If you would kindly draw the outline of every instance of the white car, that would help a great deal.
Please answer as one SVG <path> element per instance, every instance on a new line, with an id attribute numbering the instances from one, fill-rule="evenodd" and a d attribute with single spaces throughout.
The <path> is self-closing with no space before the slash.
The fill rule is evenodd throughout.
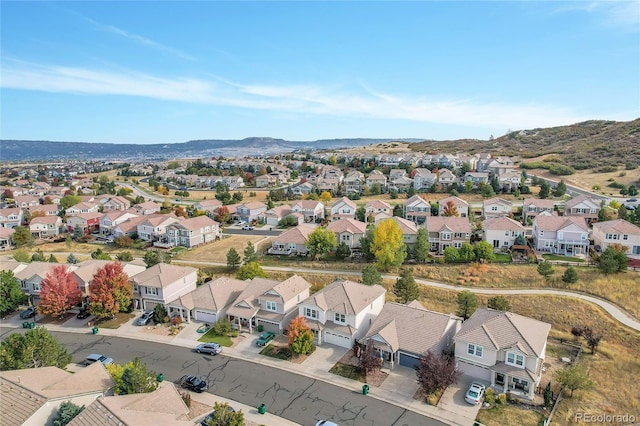
<path id="1" fill-rule="evenodd" d="M 254 227 L 248 224 L 244 224 L 241 229 L 244 230 L 253 230 L 254 228 Z"/>
<path id="2" fill-rule="evenodd" d="M 329 420 L 321 420 L 317 422 L 315 426 L 337 426 L 339 425 Z"/>
<path id="3" fill-rule="evenodd" d="M 465 402 L 475 405 L 480 404 L 484 395 L 485 390 L 485 386 L 482 384 L 477 382 L 473 382 L 470 386 L 465 395 Z"/>

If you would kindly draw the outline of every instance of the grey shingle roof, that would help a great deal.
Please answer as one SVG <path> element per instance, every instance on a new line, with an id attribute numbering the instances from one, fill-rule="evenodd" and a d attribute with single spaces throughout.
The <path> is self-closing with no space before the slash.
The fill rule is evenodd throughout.
<path id="1" fill-rule="evenodd" d="M 317 306 L 324 311 L 332 311 L 337 313 L 350 314 L 357 314 L 379 297 L 386 293 L 386 289 L 378 285 L 369 286 L 364 284 L 346 280 L 337 280 L 306 299 L 303 303 Z"/>

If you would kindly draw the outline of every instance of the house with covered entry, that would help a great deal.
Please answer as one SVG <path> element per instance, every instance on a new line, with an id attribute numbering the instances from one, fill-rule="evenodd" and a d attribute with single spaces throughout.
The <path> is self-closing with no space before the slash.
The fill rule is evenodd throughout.
<path id="1" fill-rule="evenodd" d="M 387 203 L 381 200 L 374 199 L 368 202 L 365 206 L 365 216 L 367 222 L 372 222 L 377 223 L 377 222 L 393 216 L 393 208 Z M 368 219 L 371 217 L 373 219 Z"/>
<path id="2" fill-rule="evenodd" d="M 162 263 L 159 263 L 137 274 L 130 278 L 133 288 L 133 295 L 132 299 L 136 309 L 151 310 L 158 304 L 166 305 L 169 302 L 196 289 L 197 277 L 197 268 L 185 267 Z"/>

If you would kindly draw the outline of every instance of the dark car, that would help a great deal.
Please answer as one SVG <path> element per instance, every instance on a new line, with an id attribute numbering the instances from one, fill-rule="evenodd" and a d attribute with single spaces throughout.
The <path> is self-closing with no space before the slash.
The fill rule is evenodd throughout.
<path id="1" fill-rule="evenodd" d="M 214 410 L 205 417 L 201 422 L 201 426 L 208 426 L 208 421 L 213 419 L 215 412 L 215 410 Z M 227 411 L 231 413 L 235 412 L 235 410 L 233 407 L 229 406 L 227 406 Z"/>
<path id="2" fill-rule="evenodd" d="M 76 316 L 79 319 L 85 319 L 92 315 L 91 314 L 87 308 L 82 308 Z"/>
<path id="3" fill-rule="evenodd" d="M 25 319 L 36 317 L 37 311 L 35 306 L 30 306 L 25 310 L 20 313 L 20 318 Z"/>
<path id="4" fill-rule="evenodd" d="M 263 332 L 260 336 L 256 343 L 259 346 L 264 346 L 269 342 L 275 338 L 275 334 L 272 332 Z"/>
<path id="5" fill-rule="evenodd" d="M 207 353 L 211 355 L 216 355 L 222 352 L 222 346 L 216 343 L 204 343 L 196 346 L 195 351 L 198 353 Z"/>
<path id="6" fill-rule="evenodd" d="M 185 375 L 180 379 L 180 383 L 181 387 L 195 392 L 200 393 L 209 388 L 207 382 L 195 376 Z"/>

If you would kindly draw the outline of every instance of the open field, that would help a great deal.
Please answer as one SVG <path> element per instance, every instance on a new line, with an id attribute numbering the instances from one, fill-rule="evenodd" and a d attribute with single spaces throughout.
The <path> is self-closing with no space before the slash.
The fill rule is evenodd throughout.
<path id="1" fill-rule="evenodd" d="M 244 250 L 249 240 L 255 245 L 266 237 L 260 236 L 231 235 L 221 240 L 189 250 L 183 252 L 176 256 L 175 259 L 186 261 L 190 260 L 197 261 L 226 263 L 226 255 L 230 248 L 235 248 L 242 258 Z"/>

